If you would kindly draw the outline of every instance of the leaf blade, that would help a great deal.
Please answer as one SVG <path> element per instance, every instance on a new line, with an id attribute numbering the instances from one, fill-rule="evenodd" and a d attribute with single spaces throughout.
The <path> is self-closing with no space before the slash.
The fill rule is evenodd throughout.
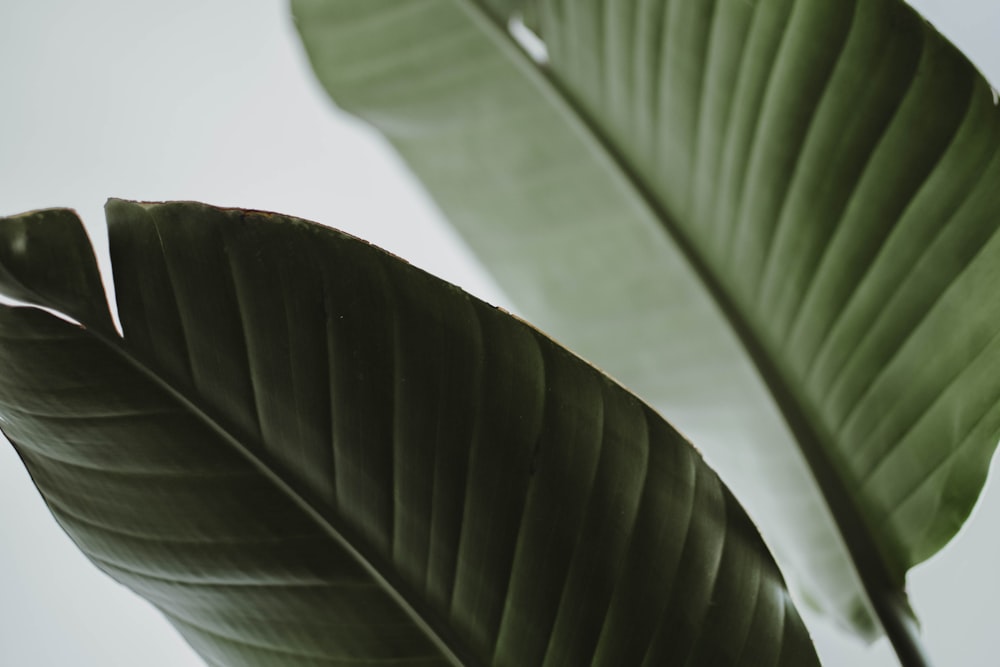
<path id="1" fill-rule="evenodd" d="M 926 324 L 925 343 L 908 343 L 907 332 L 933 309 L 962 311 L 962 303 L 991 303 L 974 285 L 939 308 L 933 299 L 996 230 L 996 183 L 1000 124 L 993 91 L 960 54 L 901 2 L 670 2 L 578 3 L 542 0 L 533 4 L 550 59 L 542 72 L 502 40 L 504 27 L 488 20 L 477 2 L 422 3 L 438 20 L 387 28 L 343 57 L 326 49 L 349 24 L 325 18 L 315 1 L 293 1 L 304 43 L 322 83 L 339 105 L 373 123 L 402 154 L 461 233 L 528 315 L 627 382 L 702 444 L 758 520 L 771 545 L 792 566 L 797 583 L 829 613 L 865 636 L 878 632 L 858 575 L 850 571 L 851 548 L 869 587 L 901 595 L 906 570 L 944 545 L 971 510 L 1000 432 L 992 408 L 999 396 L 958 361 L 936 377 L 918 370 L 937 344 L 992 356 L 986 342 L 950 340 L 940 325 Z M 363 84 L 343 86 L 336 77 L 365 59 L 367 48 L 404 59 L 418 48 L 402 32 L 433 34 L 446 14 L 450 33 L 462 15 L 483 44 L 453 55 L 455 82 L 479 59 L 483 79 L 495 82 L 492 98 L 483 81 L 428 88 L 420 98 L 418 72 L 406 73 L 411 100 L 421 98 L 421 111 L 369 95 Z M 813 484 L 791 484 L 785 497 L 807 497 L 807 510 L 793 515 L 752 480 L 767 468 L 734 456 L 723 432 L 738 430 L 760 444 L 758 457 L 800 457 L 773 406 L 750 395 L 768 393 L 744 364 L 753 357 L 800 441 L 837 518 L 838 529 Z M 695 382 L 685 393 L 655 382 L 700 359 L 716 378 L 727 365 L 738 369 L 723 382 L 735 390 L 722 398 Z M 750 352 L 742 352 L 729 340 L 702 340 L 701 335 L 725 324 L 706 302 L 714 298 Z M 916 425 L 920 410 L 964 371 L 964 390 L 950 389 L 924 429 Z M 482 123 L 473 138 L 455 139 L 432 121 L 431 106 L 457 126 Z M 666 249 L 649 237 L 641 249 L 607 237 L 647 235 L 651 222 L 677 245 Z M 886 437 L 898 444 L 887 473 L 870 468 Z M 595 299 L 552 278 L 594 275 Z M 535 162 L 518 174 L 511 145 L 535 147 Z M 537 212 L 534 228 L 508 222 L 513 210 Z M 649 295 L 641 281 L 671 282 L 677 292 Z M 580 261 L 584 236 L 607 263 Z M 439 175 L 444 150 L 466 171 Z M 915 371 L 924 389 L 908 391 L 903 377 Z M 886 478 L 908 479 L 891 495 L 883 492 Z M 906 470 L 915 455 L 930 462 L 921 473 Z M 786 479 L 809 478 L 801 458 Z M 996 330 L 972 313 L 970 330 Z M 533 115 L 506 113 L 506 105 L 533 109 Z M 807 537 L 789 536 L 781 524 L 796 525 Z M 615 336 L 603 322 L 626 321 Z M 879 421 L 883 405 L 901 416 Z M 940 445 L 950 419 L 959 424 Z M 733 420 L 720 427 L 705 414 Z M 678 347 L 688 331 L 695 342 Z M 745 410 L 761 417 L 732 417 Z"/>
<path id="2" fill-rule="evenodd" d="M 0 378 L 0 400 L 6 405 L 3 424 L 63 527 L 101 568 L 152 601 L 212 664 L 351 664 L 378 659 L 413 665 L 531 663 L 548 650 L 585 655 L 620 637 L 642 608 L 664 608 L 670 613 L 645 620 L 652 659 L 718 649 L 731 664 L 773 659 L 775 665 L 815 661 L 807 636 L 753 527 L 691 447 L 637 400 L 534 330 L 356 239 L 280 216 L 183 204 L 145 205 L 113 202 L 108 206 L 124 341 L 66 322 L 33 308 L 0 308 L 0 354 L 9 373 Z M 688 525 L 685 511 L 698 523 L 679 563 L 652 585 L 646 570 Z M 740 625 L 744 581 L 763 582 L 768 595 L 755 634 Z M 671 502 L 660 482 L 687 468 L 705 491 L 701 501 Z M 632 443 L 630 447 L 608 446 L 575 418 L 603 405 L 608 439 Z M 302 447 L 301 433 L 324 432 L 333 467 L 316 472 L 330 458 Z M 722 641 L 715 628 L 727 627 L 726 599 L 735 605 L 736 640 Z M 165 320 L 153 307 L 170 291 L 167 312 L 184 325 L 151 327 Z M 643 517 L 631 532 L 605 503 Z M 646 500 L 679 516 L 674 525 L 664 527 L 660 511 L 639 510 Z M 604 592 L 590 608 L 576 606 L 598 580 Z M 316 410 L 300 397 L 317 393 L 330 399 L 329 410 Z M 590 530 L 616 549 L 598 554 Z M 705 610 L 702 618 L 677 613 L 690 603 Z M 711 546 L 721 530 L 732 537 L 725 549 Z M 718 567 L 706 569 L 701 554 L 715 551 Z M 446 350 L 436 364 L 427 364 L 427 349 Z M 53 377 L 71 390 L 47 394 Z M 555 629 L 549 650 L 539 644 L 549 626 Z M 276 318 L 277 294 L 292 292 Z M 168 336 L 184 338 L 189 355 L 174 354 L 182 346 Z M 551 512 L 549 498 L 555 498 L 567 512 Z M 588 473 L 572 463 L 588 458 Z M 253 285 L 255 301 L 240 298 Z M 470 404 L 479 414 L 460 418 Z M 603 630 L 581 636 L 580 626 Z"/>

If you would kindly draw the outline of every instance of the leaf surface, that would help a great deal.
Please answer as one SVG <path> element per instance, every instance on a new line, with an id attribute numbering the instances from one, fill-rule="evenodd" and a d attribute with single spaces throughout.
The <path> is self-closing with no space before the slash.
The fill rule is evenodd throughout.
<path id="1" fill-rule="evenodd" d="M 815 654 L 776 567 L 748 518 L 693 448 L 638 399 L 525 324 L 357 239 L 301 220 L 194 204 L 138 204 L 112 200 L 107 214 L 123 339 L 110 328 L 100 280 L 78 219 L 69 211 L 46 211 L 0 220 L 0 291 L 47 309 L 74 302 L 73 323 L 38 308 L 0 306 L 0 423 L 61 526 L 99 568 L 152 602 L 211 665 L 401 665 L 668 664 L 817 665 Z"/>
<path id="2" fill-rule="evenodd" d="M 748 507 L 806 599 L 866 636 L 879 632 L 866 594 L 900 598 L 907 568 L 938 551 L 956 532 L 978 498 L 1000 429 L 1000 307 L 995 288 L 1000 257 L 1000 117 L 996 93 L 962 56 L 911 10 L 896 0 L 686 0 L 560 1 L 523 2 L 545 42 L 549 62 L 539 66 L 518 49 L 504 29 L 512 11 L 503 4 L 460 0 L 380 1 L 292 0 L 300 32 L 319 79 L 341 107 L 366 119 L 387 136 L 526 316 L 650 400 L 701 447 Z"/>

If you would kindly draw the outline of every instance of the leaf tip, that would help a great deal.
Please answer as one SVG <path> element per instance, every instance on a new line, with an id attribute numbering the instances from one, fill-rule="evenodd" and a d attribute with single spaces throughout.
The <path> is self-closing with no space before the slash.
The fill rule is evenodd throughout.
<path id="1" fill-rule="evenodd" d="M 0 295 L 35 306 L 52 309 L 89 327 L 106 327 L 112 325 L 103 286 L 88 236 L 77 213 L 67 207 L 37 210 L 0 218 Z"/>

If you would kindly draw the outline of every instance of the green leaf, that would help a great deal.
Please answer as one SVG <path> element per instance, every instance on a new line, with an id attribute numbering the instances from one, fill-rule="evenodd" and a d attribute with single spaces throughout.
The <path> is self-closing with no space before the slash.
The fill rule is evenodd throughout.
<path id="1" fill-rule="evenodd" d="M 617 2 L 538 0 L 530 5 L 548 50 L 548 63 L 539 66 L 518 49 L 500 19 L 475 0 L 368 1 L 292 0 L 299 30 L 319 79 L 340 106 L 366 119 L 386 135 L 525 315 L 638 392 L 699 444 L 748 508 L 805 598 L 865 636 L 878 632 L 868 595 L 877 606 L 901 606 L 905 571 L 941 548 L 958 531 L 980 492 L 1000 430 L 1000 309 L 995 293 L 1000 262 L 1000 118 L 996 93 L 962 56 L 911 10 L 896 0 L 624 0 Z"/>
<path id="2" fill-rule="evenodd" d="M 530 327 L 362 241 L 298 219 L 189 203 L 138 204 L 112 200 L 107 207 L 122 338 L 110 329 L 94 260 L 74 213 L 50 210 L 0 220 L 0 289 L 46 309 L 80 301 L 79 276 L 90 276 L 75 324 L 37 308 L 0 306 L 0 423 L 62 527 L 98 567 L 152 602 L 211 665 L 401 665 L 666 664 L 799 665 L 819 663 L 776 567 L 746 515 L 692 447 L 651 410 L 603 375 Z"/>

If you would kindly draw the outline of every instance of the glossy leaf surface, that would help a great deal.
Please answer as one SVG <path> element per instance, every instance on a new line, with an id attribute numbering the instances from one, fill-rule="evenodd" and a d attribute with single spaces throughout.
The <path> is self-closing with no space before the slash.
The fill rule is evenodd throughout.
<path id="1" fill-rule="evenodd" d="M 995 288 L 1000 257 L 1000 117 L 996 92 L 930 26 L 897 0 L 671 0 L 581 2 L 546 0 L 525 3 L 548 49 L 548 63 L 539 66 L 518 49 L 506 30 L 505 4 L 461 0 L 382 1 L 292 0 L 302 38 L 321 82 L 340 106 L 368 120 L 386 135 L 526 315 L 648 399 L 700 445 L 751 511 L 806 598 L 866 636 L 879 632 L 861 582 L 879 598 L 900 598 L 907 568 L 933 554 L 955 534 L 979 494 L 1000 429 L 1000 307 Z"/>
<path id="2" fill-rule="evenodd" d="M 0 423 L 62 527 L 97 566 L 153 603 L 212 665 L 265 665 L 818 664 L 775 565 L 745 514 L 692 447 L 637 398 L 523 323 L 357 239 L 301 220 L 194 204 L 138 204 L 112 200 L 107 209 L 123 340 L 111 328 L 96 267 L 78 220 L 68 210 L 46 211 L 0 220 L 0 289 L 9 296 L 72 315 L 82 326 L 37 308 L 0 306 Z"/>

